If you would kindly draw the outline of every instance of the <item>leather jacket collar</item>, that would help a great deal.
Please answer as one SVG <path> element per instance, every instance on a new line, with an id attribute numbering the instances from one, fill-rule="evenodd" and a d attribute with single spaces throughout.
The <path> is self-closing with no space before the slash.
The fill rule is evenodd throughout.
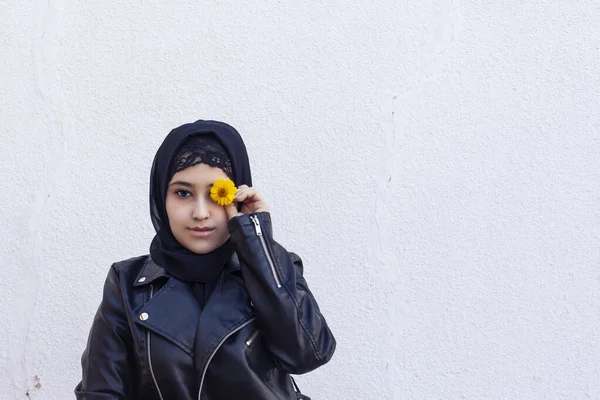
<path id="1" fill-rule="evenodd" d="M 151 257 L 147 257 L 147 259 L 133 283 L 133 287 L 139 287 L 151 284 L 156 280 L 160 278 L 169 278 L 171 275 L 163 268 L 159 266 L 153 261 Z M 241 268 L 238 256 L 234 253 L 231 259 L 225 269 L 226 271 L 231 272 L 240 271 Z"/>
<path id="2" fill-rule="evenodd" d="M 223 272 L 217 279 L 209 301 L 205 308 L 201 310 L 189 284 L 169 275 L 165 270 L 152 261 L 149 256 L 147 261 L 136 278 L 134 286 L 138 287 L 155 284 L 160 277 L 168 278 L 164 284 L 137 312 L 138 317 L 134 322 L 164 337 L 178 346 L 191 356 L 193 351 L 195 342 L 201 344 L 200 348 L 195 348 L 196 360 L 203 365 L 207 362 L 212 352 L 220 340 L 230 332 L 254 317 L 250 299 L 244 287 L 243 280 L 236 276 L 240 269 L 239 258 L 235 254 Z M 173 313 L 174 308 L 185 312 Z M 223 305 L 227 305 L 225 313 Z"/>

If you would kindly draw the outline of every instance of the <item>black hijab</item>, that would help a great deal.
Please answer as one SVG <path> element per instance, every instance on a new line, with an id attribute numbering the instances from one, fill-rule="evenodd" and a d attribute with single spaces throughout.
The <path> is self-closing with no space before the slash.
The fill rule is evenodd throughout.
<path id="1" fill-rule="evenodd" d="M 211 135 L 223 146 L 231 161 L 233 172 L 233 180 L 236 186 L 245 185 L 252 186 L 250 166 L 245 145 L 239 133 L 229 125 L 221 122 L 200 120 L 193 123 L 185 124 L 172 130 L 167 136 L 158 150 L 153 163 L 150 180 L 150 214 L 156 233 L 150 247 L 150 253 L 153 261 L 178 279 L 189 282 L 210 282 L 218 275 L 233 254 L 234 250 L 229 239 L 225 244 L 209 253 L 205 254 L 196 254 L 186 249 L 176 240 L 171 231 L 166 210 L 166 194 L 178 150 L 185 141 L 196 135 Z"/>

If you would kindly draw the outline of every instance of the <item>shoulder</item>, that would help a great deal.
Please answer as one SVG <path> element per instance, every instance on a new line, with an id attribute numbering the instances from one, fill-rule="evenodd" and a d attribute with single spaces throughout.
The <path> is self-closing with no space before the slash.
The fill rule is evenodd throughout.
<path id="1" fill-rule="evenodd" d="M 145 255 L 134 257 L 124 260 L 119 261 L 112 264 L 110 273 L 114 273 L 119 280 L 119 281 L 123 281 L 128 282 L 132 281 L 140 272 L 151 260 L 149 254 Z"/>
<path id="2" fill-rule="evenodd" d="M 108 305 L 113 304 L 114 306 L 115 299 L 122 299 L 125 295 L 131 291 L 136 274 L 147 264 L 150 259 L 150 255 L 145 255 L 124 260 L 113 263 L 108 271 L 104 285 L 103 294 L 103 303 Z"/>
<path id="3" fill-rule="evenodd" d="M 117 262 L 112 265 L 109 274 L 109 280 L 112 276 L 123 290 L 130 290 L 134 288 L 144 286 L 149 284 L 160 278 L 171 276 L 163 268 L 159 266 L 152 260 L 151 256 L 147 254 L 142 256 L 135 257 Z"/>

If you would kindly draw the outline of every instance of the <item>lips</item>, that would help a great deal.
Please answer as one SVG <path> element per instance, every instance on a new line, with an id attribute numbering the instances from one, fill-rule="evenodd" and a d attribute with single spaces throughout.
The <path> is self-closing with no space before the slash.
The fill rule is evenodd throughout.
<path id="1" fill-rule="evenodd" d="M 216 228 L 208 227 L 195 227 L 193 228 L 189 228 L 190 232 L 193 237 L 206 237 L 212 234 L 215 229 Z"/>

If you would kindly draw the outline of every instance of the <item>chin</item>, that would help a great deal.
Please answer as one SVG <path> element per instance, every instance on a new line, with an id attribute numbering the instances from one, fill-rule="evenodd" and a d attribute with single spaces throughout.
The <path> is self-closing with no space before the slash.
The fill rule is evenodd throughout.
<path id="1" fill-rule="evenodd" d="M 216 247 L 209 247 L 201 246 L 203 247 L 195 246 L 191 246 L 193 247 L 188 247 L 188 250 L 192 251 L 193 253 L 200 254 L 200 255 L 209 253 L 216 249 Z"/>
<path id="2" fill-rule="evenodd" d="M 223 240 L 220 240 L 215 244 L 214 240 L 209 242 L 205 241 L 195 241 L 193 240 L 186 243 L 182 243 L 183 247 L 192 252 L 200 255 L 209 253 L 223 245 L 227 241 L 228 237 Z"/>

